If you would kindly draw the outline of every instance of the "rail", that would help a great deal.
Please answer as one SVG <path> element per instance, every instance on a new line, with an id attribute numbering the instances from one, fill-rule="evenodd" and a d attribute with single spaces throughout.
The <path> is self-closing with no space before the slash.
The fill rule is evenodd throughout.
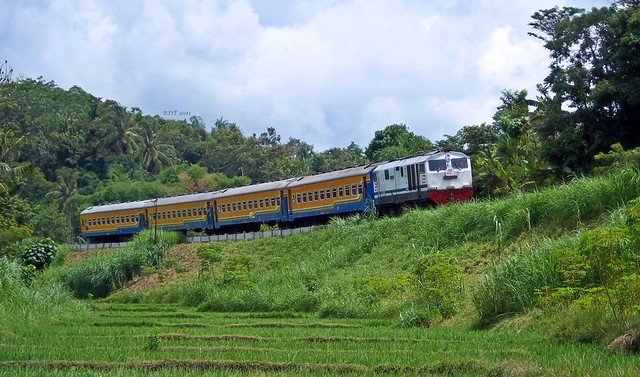
<path id="1" fill-rule="evenodd" d="M 288 229 L 279 229 L 266 231 L 237 233 L 195 237 L 182 237 L 182 243 L 202 243 L 215 242 L 238 241 L 275 237 L 284 237 L 302 233 L 307 233 L 320 227 L 318 226 L 305 227 Z M 85 251 L 97 249 L 119 248 L 126 246 L 129 242 L 112 242 L 108 243 L 98 243 L 76 244 L 71 244 L 67 245 L 71 251 Z"/>

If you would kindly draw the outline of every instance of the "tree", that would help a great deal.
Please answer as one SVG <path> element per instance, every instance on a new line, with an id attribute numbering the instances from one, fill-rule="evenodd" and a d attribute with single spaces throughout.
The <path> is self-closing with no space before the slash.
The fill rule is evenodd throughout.
<path id="1" fill-rule="evenodd" d="M 106 114 L 99 119 L 100 123 L 106 126 L 105 133 L 106 133 L 100 141 L 101 145 L 117 154 L 132 153 L 137 149 L 137 142 L 141 139 L 137 133 L 137 129 L 136 125 L 133 121 L 132 116 L 126 109 L 114 101 L 109 100 L 105 102 L 106 108 Z"/>
<path id="2" fill-rule="evenodd" d="M 542 157 L 542 152 L 539 138 L 535 132 L 538 123 L 544 118 L 544 114 L 539 107 L 531 112 L 528 107 L 537 103 L 528 99 L 526 90 L 520 91 L 504 91 L 501 98 L 502 102 L 495 113 L 493 127 L 497 132 L 497 142 L 483 145 L 476 158 L 477 170 L 476 174 L 483 186 L 492 188 L 495 193 L 504 193 L 523 190 L 531 185 L 540 184 L 549 178 L 548 165 Z"/>
<path id="3" fill-rule="evenodd" d="M 430 141 L 423 137 L 410 132 L 407 126 L 403 124 L 393 124 L 380 131 L 376 131 L 373 139 L 370 143 L 365 152 L 366 157 L 371 161 L 379 161 L 406 157 L 432 151 L 434 150 L 434 145 Z"/>
<path id="4" fill-rule="evenodd" d="M 208 138 L 203 143 L 203 156 L 200 165 L 208 168 L 209 171 L 222 173 L 228 176 L 235 176 L 242 175 L 242 164 L 238 156 L 244 151 L 245 145 L 245 138 L 238 126 L 235 124 L 220 118 L 215 123 Z"/>
<path id="5" fill-rule="evenodd" d="M 171 148 L 171 147 L 165 144 L 158 144 L 158 130 L 157 123 L 153 120 L 146 120 L 141 123 L 140 136 L 142 148 L 142 165 L 145 170 L 153 174 L 157 174 L 163 165 L 167 165 L 171 163 L 171 158 L 162 151 Z"/>
<path id="6" fill-rule="evenodd" d="M 552 61 L 549 74 L 539 88 L 548 104 L 546 108 L 555 110 L 539 128 L 539 134 L 543 139 L 547 155 L 558 164 L 564 159 L 578 159 L 566 168 L 588 171 L 592 165 L 592 157 L 599 152 L 606 152 L 611 145 L 619 141 L 626 150 L 640 145 L 640 98 L 640 2 L 632 0 L 617 0 L 611 6 L 589 11 L 572 7 L 546 9 L 535 13 L 531 25 L 537 31 L 531 35 L 541 40 L 549 51 Z"/>
<path id="7" fill-rule="evenodd" d="M 65 209 L 67 201 L 77 192 L 77 173 L 69 168 L 63 168 L 58 171 L 58 179 L 53 189 L 46 194 L 46 197 L 54 201 L 57 205 L 58 211 Z"/>
<path id="8" fill-rule="evenodd" d="M 7 83 L 12 81 L 12 77 L 13 69 L 8 65 L 8 61 L 6 60 L 5 59 L 4 63 L 0 64 L 0 85 L 3 85 Z"/>
<path id="9" fill-rule="evenodd" d="M 435 147 L 439 150 L 453 150 L 460 151 L 473 158 L 478 156 L 478 155 L 485 145 L 494 144 L 498 142 L 500 135 L 500 131 L 495 126 L 484 123 L 479 125 L 465 126 L 454 135 L 453 136 L 445 135 L 444 139 L 437 142 Z"/>
<path id="10" fill-rule="evenodd" d="M 350 145 L 345 148 L 332 148 L 317 154 L 313 157 L 313 169 L 314 173 L 329 171 L 360 165 L 366 163 L 366 158 L 360 146 L 351 141 Z"/>

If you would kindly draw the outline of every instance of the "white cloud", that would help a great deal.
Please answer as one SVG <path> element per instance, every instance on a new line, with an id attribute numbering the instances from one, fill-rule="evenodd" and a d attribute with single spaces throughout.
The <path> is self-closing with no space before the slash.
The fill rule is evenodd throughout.
<path id="1" fill-rule="evenodd" d="M 541 45 L 532 39 L 518 38 L 511 26 L 495 28 L 484 45 L 483 52 L 478 61 L 478 77 L 482 82 L 495 88 L 518 89 L 528 88 L 530 92 L 535 88 L 531 85 L 542 81 L 548 72 L 547 68 L 548 60 L 547 53 Z"/>

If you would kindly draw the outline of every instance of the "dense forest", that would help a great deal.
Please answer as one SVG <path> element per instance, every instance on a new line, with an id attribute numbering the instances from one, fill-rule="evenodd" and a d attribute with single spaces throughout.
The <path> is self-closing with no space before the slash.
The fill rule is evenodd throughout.
<path id="1" fill-rule="evenodd" d="M 375 132 L 370 143 L 364 148 L 356 144 L 316 152 L 310 142 L 292 138 L 284 142 L 275 127 L 267 126 L 262 134 L 245 135 L 233 121 L 222 118 L 209 125 L 197 116 L 178 121 L 145 114 L 142 109 L 95 97 L 76 85 L 66 90 L 43 78 L 15 77 L 9 61 L 0 66 L 0 253 L 29 236 L 48 237 L 58 242 L 73 242 L 77 234 L 79 211 L 92 205 L 205 191 L 327 171 L 368 162 L 397 158 L 440 149 L 457 149 L 469 154 L 474 163 L 477 196 L 505 195 L 514 191 L 532 190 L 561 181 L 570 176 L 591 174 L 610 164 L 638 163 L 636 149 L 640 144 L 640 0 L 617 0 L 607 7 L 597 9 L 557 8 L 538 11 L 532 17 L 532 37 L 544 43 L 551 59 L 548 76 L 538 86 L 538 96 L 523 90 L 505 90 L 491 122 L 475 125 L 465 125 L 454 135 L 445 135 L 442 140 L 432 141 L 413 133 L 406 124 L 394 124 Z"/>

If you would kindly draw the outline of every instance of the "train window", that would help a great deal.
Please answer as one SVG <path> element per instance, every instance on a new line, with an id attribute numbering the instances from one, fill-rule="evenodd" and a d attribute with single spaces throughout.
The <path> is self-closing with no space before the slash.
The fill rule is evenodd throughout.
<path id="1" fill-rule="evenodd" d="M 177 216 L 176 217 L 176 212 L 175 210 L 171 212 L 171 218 L 176 218 Z"/>
<path id="2" fill-rule="evenodd" d="M 254 202 L 250 201 L 248 203 L 248 209 L 253 209 L 253 203 Z"/>
<path id="3" fill-rule="evenodd" d="M 302 203 L 305 203 L 307 200 L 307 194 L 308 193 L 304 192 L 302 194 Z"/>
<path id="4" fill-rule="evenodd" d="M 351 192 L 353 196 L 355 196 L 357 192 L 357 185 L 355 184 L 354 183 L 351 187 Z"/>
<path id="5" fill-rule="evenodd" d="M 421 164 L 418 165 L 419 169 L 420 174 L 421 173 L 425 173 L 425 165 L 421 163 Z"/>
<path id="6" fill-rule="evenodd" d="M 183 209 L 182 212 L 182 217 L 186 217 L 186 209 Z"/>
<path id="7" fill-rule="evenodd" d="M 389 171 L 387 170 L 385 170 L 384 173 L 385 180 L 389 180 Z"/>
<path id="8" fill-rule="evenodd" d="M 339 197 L 343 197 L 343 188 L 341 185 L 338 189 L 338 191 Z"/>
<path id="9" fill-rule="evenodd" d="M 257 209 L 258 207 L 258 202 L 259 201 L 255 200 L 253 202 L 254 209 Z"/>
<path id="10" fill-rule="evenodd" d="M 430 171 L 435 171 L 437 172 L 446 170 L 446 161 L 442 159 L 443 160 L 432 160 L 428 161 L 429 172 Z"/>
<path id="11" fill-rule="evenodd" d="M 275 207 L 275 202 L 276 202 L 274 197 L 272 197 L 271 200 L 271 206 L 274 207 Z"/>
<path id="12" fill-rule="evenodd" d="M 452 158 L 451 160 L 451 164 L 453 168 L 458 169 L 464 169 L 468 168 L 468 162 L 467 158 Z"/>
<path id="13" fill-rule="evenodd" d="M 242 203 L 243 209 L 246 210 L 247 210 L 247 203 L 246 201 Z"/>
<path id="14" fill-rule="evenodd" d="M 295 202 L 297 203 L 301 203 L 301 194 L 299 193 L 297 194 L 296 195 L 296 200 Z"/>
<path id="15" fill-rule="evenodd" d="M 338 189 L 334 188 L 332 190 L 332 196 L 333 198 L 337 198 L 337 190 Z"/>
<path id="16" fill-rule="evenodd" d="M 264 201 L 263 199 L 259 199 L 259 208 L 263 208 L 264 206 Z"/>
<path id="17" fill-rule="evenodd" d="M 280 197 L 277 197 L 276 200 L 276 204 L 278 207 L 281 203 L 281 201 Z"/>
<path id="18" fill-rule="evenodd" d="M 162 220 L 166 219 L 166 214 L 164 211 L 160 213 L 160 219 Z"/>
<path id="19" fill-rule="evenodd" d="M 320 190 L 319 194 L 319 198 L 320 200 L 324 200 L 325 198 L 325 192 L 324 190 Z"/>
<path id="20" fill-rule="evenodd" d="M 349 196 L 351 195 L 350 192 L 350 187 L 349 185 L 345 185 L 344 188 L 345 192 L 345 196 Z"/>
<path id="21" fill-rule="evenodd" d="M 400 170 L 400 176 L 403 177 L 404 177 L 404 167 L 401 167 Z"/>
<path id="22" fill-rule="evenodd" d="M 318 191 L 314 191 L 314 200 L 317 201 L 319 200 L 319 195 Z"/>
<path id="23" fill-rule="evenodd" d="M 135 221 L 136 223 L 139 222 L 139 215 L 135 215 Z"/>
<path id="24" fill-rule="evenodd" d="M 331 198 L 331 189 L 327 188 L 326 191 L 326 198 L 329 199 Z"/>
<path id="25" fill-rule="evenodd" d="M 358 184 L 358 193 L 361 194 L 363 193 L 363 186 L 362 184 Z"/>

